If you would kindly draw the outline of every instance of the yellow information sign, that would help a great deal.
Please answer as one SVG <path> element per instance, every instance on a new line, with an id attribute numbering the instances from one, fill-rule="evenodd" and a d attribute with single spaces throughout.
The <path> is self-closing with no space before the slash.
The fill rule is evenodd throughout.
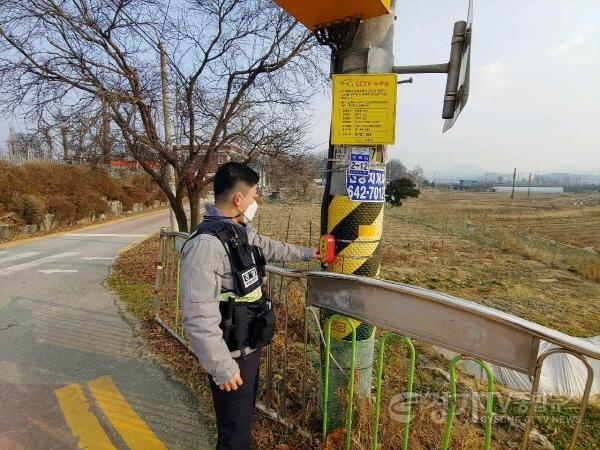
<path id="1" fill-rule="evenodd" d="M 394 144 L 395 138 L 396 92 L 396 74 L 333 74 L 332 144 Z"/>

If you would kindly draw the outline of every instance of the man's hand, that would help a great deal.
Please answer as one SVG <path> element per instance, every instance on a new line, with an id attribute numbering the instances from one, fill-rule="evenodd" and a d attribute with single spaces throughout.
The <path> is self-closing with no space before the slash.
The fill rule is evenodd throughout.
<path id="1" fill-rule="evenodd" d="M 243 383 L 243 382 L 240 375 L 240 371 L 238 369 L 237 373 L 232 376 L 229 380 L 224 383 L 219 385 L 219 389 L 221 390 L 225 390 L 228 392 L 232 390 L 237 390 L 239 385 L 240 387 Z"/>

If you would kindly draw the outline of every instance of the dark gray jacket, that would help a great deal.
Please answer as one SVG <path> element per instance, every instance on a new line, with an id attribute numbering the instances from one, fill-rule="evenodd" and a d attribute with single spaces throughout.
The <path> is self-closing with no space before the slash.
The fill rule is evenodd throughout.
<path id="1" fill-rule="evenodd" d="M 238 365 L 233 358 L 239 356 L 240 351 L 230 352 L 222 336 L 222 331 L 219 327 L 221 316 L 219 309 L 219 295 L 222 288 L 233 290 L 233 280 L 229 260 L 222 243 L 215 236 L 203 234 L 188 241 L 184 247 L 181 258 L 180 289 L 184 330 L 192 345 L 193 351 L 206 371 L 212 375 L 216 384 L 221 384 L 230 379 L 238 370 Z M 310 248 L 283 243 L 258 234 L 252 224 L 246 224 L 249 244 L 260 246 L 267 260 L 290 261 L 299 261 L 311 259 L 314 251 Z M 211 205 L 206 205 L 208 215 L 223 215 L 220 211 Z M 246 349 L 249 354 L 254 349 Z"/>

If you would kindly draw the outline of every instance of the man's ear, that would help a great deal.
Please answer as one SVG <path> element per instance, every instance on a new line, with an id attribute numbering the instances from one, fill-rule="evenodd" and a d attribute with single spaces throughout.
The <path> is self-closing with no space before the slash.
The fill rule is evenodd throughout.
<path id="1" fill-rule="evenodd" d="M 242 202 L 242 194 L 238 191 L 239 192 L 235 192 L 231 197 L 231 201 L 234 206 L 239 208 L 241 206 Z"/>

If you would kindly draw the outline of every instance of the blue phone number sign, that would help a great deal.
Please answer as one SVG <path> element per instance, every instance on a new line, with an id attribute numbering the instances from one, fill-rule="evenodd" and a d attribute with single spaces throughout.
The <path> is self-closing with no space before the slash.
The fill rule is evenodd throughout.
<path id="1" fill-rule="evenodd" d="M 381 169 L 370 169 L 367 175 L 354 175 L 347 172 L 346 182 L 346 186 L 350 200 L 354 201 L 371 202 L 385 202 L 385 170 Z"/>

